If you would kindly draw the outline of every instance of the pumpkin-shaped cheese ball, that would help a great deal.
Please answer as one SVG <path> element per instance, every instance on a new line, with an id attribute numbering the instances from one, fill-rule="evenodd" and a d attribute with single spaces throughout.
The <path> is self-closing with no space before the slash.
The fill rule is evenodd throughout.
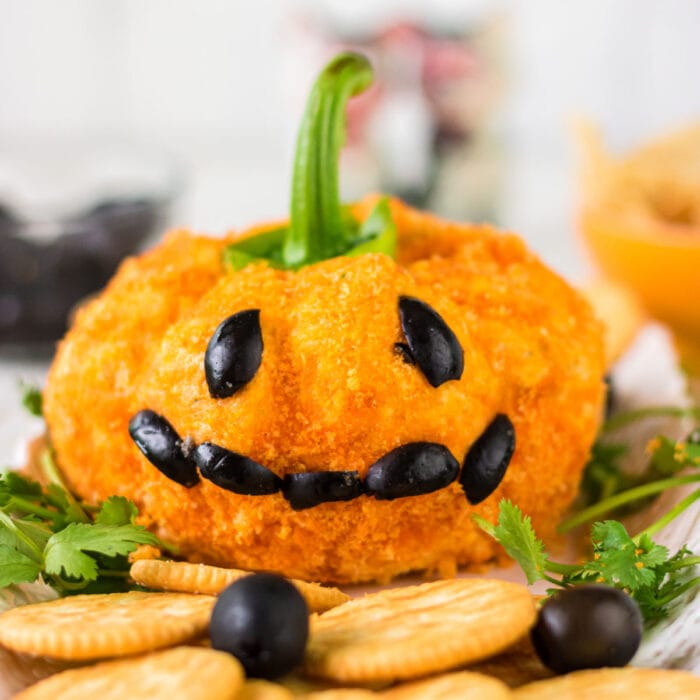
<path id="1" fill-rule="evenodd" d="M 550 535 L 573 496 L 599 421 L 604 369 L 601 329 L 583 298 L 530 254 L 518 238 L 486 227 L 447 223 L 396 202 L 370 197 L 346 210 L 337 204 L 337 181 L 326 172 L 335 166 L 342 136 L 337 104 L 368 83 L 368 66 L 360 56 L 344 54 L 329 65 L 317 82 L 300 136 L 290 223 L 265 227 L 225 240 L 210 240 L 182 232 L 171 233 L 159 247 L 124 264 L 104 293 L 81 311 L 56 356 L 45 394 L 45 413 L 59 464 L 75 491 L 89 500 L 122 493 L 137 502 L 148 524 L 192 560 L 276 572 L 301 579 L 340 582 L 383 580 L 414 569 L 452 573 L 457 565 L 484 563 L 498 555 L 498 546 L 473 523 L 473 513 L 494 521 L 500 498 L 510 498 L 531 516 L 537 530 Z M 327 102 L 334 104 L 335 129 L 325 155 L 313 138 L 328 116 Z"/>

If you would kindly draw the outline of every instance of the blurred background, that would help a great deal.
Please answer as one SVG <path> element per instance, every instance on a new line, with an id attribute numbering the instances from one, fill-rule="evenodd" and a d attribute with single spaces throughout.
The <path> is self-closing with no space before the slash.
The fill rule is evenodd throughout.
<path id="1" fill-rule="evenodd" d="M 209 0 L 0 0 L 0 389 L 4 396 L 0 420 L 15 425 L 16 377 L 42 378 L 54 339 L 63 331 L 66 311 L 81 297 L 104 284 L 123 255 L 152 241 L 166 226 L 177 224 L 213 234 L 286 214 L 294 136 L 308 88 L 319 67 L 340 48 L 351 47 L 367 52 L 377 69 L 377 86 L 351 106 L 342 181 L 348 199 L 377 188 L 388 191 L 451 218 L 493 222 L 519 232 L 546 261 L 575 282 L 587 276 L 587 262 L 575 234 L 576 184 L 572 120 L 582 115 L 600 124 L 611 147 L 625 148 L 699 117 L 700 3 L 683 0 L 530 0 L 523 2 L 472 0 L 313 2 L 266 0 L 250 3 Z"/>

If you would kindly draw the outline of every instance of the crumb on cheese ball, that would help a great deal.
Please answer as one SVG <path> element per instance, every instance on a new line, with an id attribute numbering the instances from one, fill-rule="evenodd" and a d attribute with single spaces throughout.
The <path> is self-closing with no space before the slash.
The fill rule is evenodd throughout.
<path id="1" fill-rule="evenodd" d="M 329 582 L 385 581 L 407 571 L 428 570 L 449 575 L 460 565 L 485 563 L 500 555 L 500 548 L 472 522 L 473 513 L 495 521 L 500 498 L 510 498 L 529 514 L 537 531 L 549 536 L 574 496 L 602 412 L 604 361 L 601 328 L 584 299 L 529 252 L 519 238 L 487 227 L 448 223 L 400 204 L 370 196 L 341 215 L 334 190 L 315 208 L 303 199 L 315 188 L 295 188 L 290 224 L 257 228 L 243 236 L 217 241 L 177 232 L 148 254 L 126 261 L 106 290 L 82 310 L 58 350 L 45 393 L 45 413 L 60 466 L 75 491 L 90 501 L 121 493 L 137 502 L 146 524 L 193 561 L 278 572 L 296 578 Z M 329 187 L 322 167 L 316 167 L 316 188 Z M 358 56 L 355 63 L 334 73 L 353 80 Z"/>

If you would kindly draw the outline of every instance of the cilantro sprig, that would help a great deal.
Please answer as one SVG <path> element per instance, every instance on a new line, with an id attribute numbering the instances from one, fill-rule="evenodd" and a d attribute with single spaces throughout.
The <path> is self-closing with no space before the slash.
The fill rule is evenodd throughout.
<path id="1" fill-rule="evenodd" d="M 584 583 L 604 583 L 624 590 L 636 600 L 648 626 L 668 615 L 672 605 L 681 595 L 700 584 L 700 576 L 695 575 L 694 570 L 700 563 L 700 558 L 684 547 L 672 555 L 667 548 L 654 542 L 651 536 L 669 521 L 668 514 L 638 535 L 631 537 L 621 522 L 613 520 L 596 522 L 591 529 L 592 556 L 588 561 L 572 564 L 558 562 L 552 559 L 533 529 L 530 517 L 524 514 L 518 506 L 507 500 L 502 500 L 499 505 L 499 517 L 495 525 L 478 516 L 473 516 L 479 526 L 502 545 L 506 551 L 522 568 L 529 584 L 545 580 L 557 587 L 548 592 Z M 683 511 L 678 506 L 671 518 Z M 690 504 L 681 502 L 680 507 L 684 510 Z"/>
<path id="2" fill-rule="evenodd" d="M 135 522 L 138 513 L 135 505 L 124 497 L 114 495 L 96 507 L 81 505 L 64 485 L 48 450 L 43 456 L 42 462 L 50 483 L 47 487 L 13 472 L 0 473 L 0 588 L 41 579 L 62 594 L 127 590 L 130 564 L 127 556 L 141 545 L 162 546 L 157 537 Z"/>

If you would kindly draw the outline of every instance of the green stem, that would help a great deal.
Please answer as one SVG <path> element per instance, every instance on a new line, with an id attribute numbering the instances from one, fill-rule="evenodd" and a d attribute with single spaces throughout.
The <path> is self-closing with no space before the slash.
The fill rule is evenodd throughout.
<path id="1" fill-rule="evenodd" d="M 15 524 L 12 518 L 4 512 L 0 510 L 0 525 L 3 525 L 13 532 L 13 533 L 28 549 L 35 561 L 43 566 L 43 553 L 36 545 L 33 540 L 29 537 L 19 528 Z"/>
<path id="2" fill-rule="evenodd" d="M 372 83 L 372 69 L 366 57 L 348 52 L 339 55 L 329 63 L 319 76 L 309 97 L 297 140 L 292 186 L 290 224 L 283 245 L 283 259 L 288 266 L 296 267 L 338 255 L 349 238 L 340 202 L 338 179 L 338 162 L 345 135 L 345 107 L 350 98 L 366 89 Z"/>
<path id="3" fill-rule="evenodd" d="M 659 407 L 650 407 L 622 412 L 615 415 L 605 422 L 600 429 L 601 434 L 610 432 L 627 426 L 643 419 L 658 417 L 695 418 L 700 418 L 700 406 L 695 406 L 687 408 L 668 406 L 661 406 Z"/>
<path id="4" fill-rule="evenodd" d="M 3 509 L 7 512 L 11 512 L 15 509 L 18 509 L 26 513 L 30 513 L 38 516 L 46 520 L 53 522 L 61 517 L 59 513 L 39 506 L 21 497 L 16 496 L 12 496 L 9 502 Z"/>
<path id="5" fill-rule="evenodd" d="M 44 475 L 50 483 L 56 485 L 65 492 L 66 498 L 71 505 L 81 517 L 82 522 L 87 523 L 92 522 L 87 514 L 72 494 L 62 477 L 59 471 L 50 448 L 46 448 L 41 455 L 40 462 Z"/>
<path id="6" fill-rule="evenodd" d="M 556 573 L 564 575 L 580 571 L 581 566 L 573 564 L 565 564 L 557 562 L 552 561 L 548 559 L 546 561 L 546 566 L 547 570 Z"/>
<path id="7" fill-rule="evenodd" d="M 562 581 L 555 578 L 545 573 L 542 574 L 543 579 L 559 587 L 567 587 L 562 582 Z"/>
<path id="8" fill-rule="evenodd" d="M 670 594 L 656 601 L 657 605 L 662 608 L 673 600 L 689 590 L 700 584 L 700 577 L 695 577 L 687 582 Z"/>
<path id="9" fill-rule="evenodd" d="M 677 570 L 693 566 L 700 565 L 700 556 L 689 556 L 679 561 L 675 562 L 671 565 L 671 570 Z"/>
<path id="10" fill-rule="evenodd" d="M 644 535 L 651 537 L 662 529 L 688 508 L 691 504 L 700 499 L 700 487 L 682 500 L 672 508 L 662 517 L 650 526 L 635 536 L 633 539 L 637 544 Z M 697 476 L 695 480 L 700 480 Z"/>
<path id="11" fill-rule="evenodd" d="M 128 571 L 113 570 L 107 569 L 98 569 L 98 575 L 102 577 L 113 578 L 119 578 L 128 579 L 130 575 Z"/>
<path id="12" fill-rule="evenodd" d="M 696 482 L 700 482 L 700 475 L 692 475 L 665 479 L 653 482 L 618 493 L 583 510 L 562 522 L 558 529 L 560 533 L 565 533 L 580 525 L 597 518 L 624 505 L 661 492 L 674 487 Z"/>

